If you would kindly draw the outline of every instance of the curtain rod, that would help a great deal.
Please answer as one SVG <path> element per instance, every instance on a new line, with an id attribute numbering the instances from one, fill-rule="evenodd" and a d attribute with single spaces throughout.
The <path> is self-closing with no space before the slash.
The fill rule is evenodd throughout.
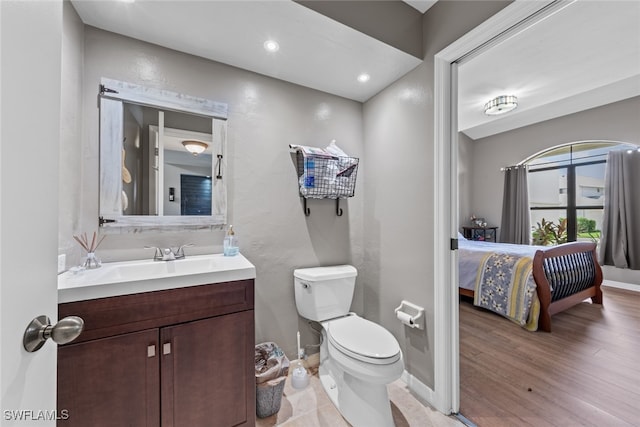
<path id="1" fill-rule="evenodd" d="M 513 169 L 524 168 L 526 169 L 529 166 L 527 165 L 511 165 L 513 166 L 509 166 L 500 168 L 500 171 L 504 172 L 504 171 Z"/>

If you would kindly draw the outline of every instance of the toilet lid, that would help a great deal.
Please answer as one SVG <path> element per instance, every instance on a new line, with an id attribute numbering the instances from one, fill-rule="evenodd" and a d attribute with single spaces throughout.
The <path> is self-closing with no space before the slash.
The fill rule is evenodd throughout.
<path id="1" fill-rule="evenodd" d="M 342 352 L 359 360 L 371 363 L 382 364 L 388 364 L 397 361 L 400 357 L 400 348 L 398 342 L 392 334 L 381 326 L 377 324 L 357 316 L 353 315 L 331 321 L 328 326 L 328 333 L 329 341 Z"/>

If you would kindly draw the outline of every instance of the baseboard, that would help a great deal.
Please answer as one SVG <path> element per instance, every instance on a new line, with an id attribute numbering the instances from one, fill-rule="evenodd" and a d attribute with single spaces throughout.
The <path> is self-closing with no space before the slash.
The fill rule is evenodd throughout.
<path id="1" fill-rule="evenodd" d="M 622 289 L 627 290 L 638 292 L 640 292 L 640 285 L 637 285 L 628 283 L 609 280 L 604 280 L 602 284 L 602 286 L 606 286 L 614 288 Z"/>
<path id="2" fill-rule="evenodd" d="M 413 375 L 404 370 L 401 379 L 407 386 L 412 393 L 416 395 L 419 399 L 433 407 L 437 407 L 435 403 L 435 391 L 423 383 Z"/>

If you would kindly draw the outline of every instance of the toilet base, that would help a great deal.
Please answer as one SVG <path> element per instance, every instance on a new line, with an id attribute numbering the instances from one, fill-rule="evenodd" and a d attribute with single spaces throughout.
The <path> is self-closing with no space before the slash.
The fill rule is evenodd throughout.
<path id="1" fill-rule="evenodd" d="M 347 421 L 354 427 L 390 427 L 394 426 L 386 384 L 374 384 L 360 380 L 336 367 L 331 359 L 321 362 L 319 369 L 319 376 L 323 387 L 333 403 Z"/>

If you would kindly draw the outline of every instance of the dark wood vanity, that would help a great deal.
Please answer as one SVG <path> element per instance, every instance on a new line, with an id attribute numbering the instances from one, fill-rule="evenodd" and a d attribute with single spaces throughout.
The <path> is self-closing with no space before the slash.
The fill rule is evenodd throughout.
<path id="1" fill-rule="evenodd" d="M 58 426 L 99 427 L 154 427 L 255 426 L 254 327 L 254 279 L 249 279 L 64 303 L 59 305 L 59 318 L 74 314 L 85 319 L 85 329 L 76 341 L 58 348 L 58 411 L 66 410 L 69 419 L 58 421 Z"/>

